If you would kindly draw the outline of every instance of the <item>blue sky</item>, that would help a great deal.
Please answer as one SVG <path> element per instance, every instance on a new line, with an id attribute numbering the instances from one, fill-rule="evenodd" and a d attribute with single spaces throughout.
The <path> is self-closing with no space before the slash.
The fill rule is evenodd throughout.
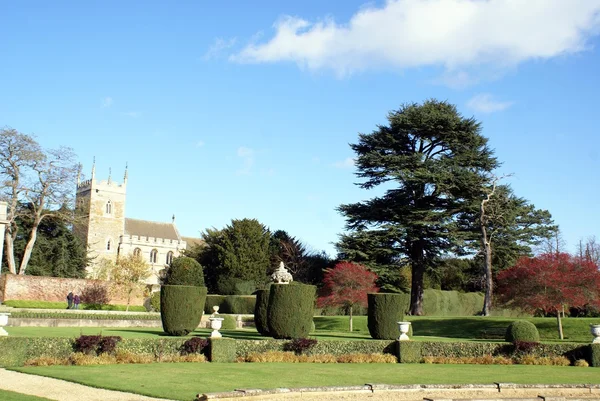
<path id="1" fill-rule="evenodd" d="M 580 239 L 600 234 L 598 170 L 600 158 L 600 100 L 600 0 L 479 0 L 315 1 L 127 1 L 24 1 L 0 3 L 0 125 L 35 135 L 45 147 L 72 146 L 88 175 L 95 155 L 99 178 L 106 178 L 111 167 L 114 181 L 121 179 L 126 162 L 129 166 L 127 217 L 169 222 L 174 213 L 181 234 L 195 237 L 208 227 L 222 228 L 234 218 L 256 218 L 273 230 L 284 229 L 316 250 L 324 250 L 333 255 L 333 244 L 344 227 L 344 219 L 334 209 L 341 204 L 370 198 L 374 193 L 357 188 L 349 143 L 386 121 L 386 114 L 404 103 L 436 98 L 455 103 L 463 115 L 477 118 L 502 164 L 498 174 L 513 174 L 508 180 L 518 195 L 551 212 L 572 251 Z"/>

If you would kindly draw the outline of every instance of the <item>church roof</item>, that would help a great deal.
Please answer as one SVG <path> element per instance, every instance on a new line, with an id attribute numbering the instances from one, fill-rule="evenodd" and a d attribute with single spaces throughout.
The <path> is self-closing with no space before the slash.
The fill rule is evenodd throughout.
<path id="1" fill-rule="evenodd" d="M 204 245 L 205 243 L 203 239 L 194 237 L 183 237 L 182 235 L 182 238 L 186 243 L 188 247 L 199 245 Z"/>
<path id="2" fill-rule="evenodd" d="M 179 240 L 181 239 L 175 226 L 173 223 L 165 223 L 142 220 L 127 218 L 125 218 L 125 235 L 131 235 L 138 236 L 159 238 L 175 240 Z"/>

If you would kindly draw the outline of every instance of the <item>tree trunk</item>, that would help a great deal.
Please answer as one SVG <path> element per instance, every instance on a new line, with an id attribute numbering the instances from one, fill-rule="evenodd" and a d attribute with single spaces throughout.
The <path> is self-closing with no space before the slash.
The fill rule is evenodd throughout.
<path id="1" fill-rule="evenodd" d="M 353 330 L 353 308 L 351 305 L 349 308 L 349 331 L 352 332 Z"/>
<path id="2" fill-rule="evenodd" d="M 425 266 L 420 264 L 418 265 L 413 265 L 412 271 L 411 288 L 411 297 L 410 314 L 414 316 L 421 316 L 423 313 L 423 292 L 424 290 L 423 281 Z"/>
<path id="3" fill-rule="evenodd" d="M 11 233 L 7 230 L 5 233 L 5 253 L 8 266 L 9 272 L 13 274 L 17 274 L 16 263 L 14 257 L 14 242 Z"/>
<path id="4" fill-rule="evenodd" d="M 487 198 L 481 201 L 480 208 L 480 219 L 481 243 L 484 254 L 485 289 L 484 303 L 482 311 L 482 316 L 489 316 L 491 312 L 493 292 L 492 261 L 492 256 L 491 241 L 488 237 L 486 225 L 486 212 L 485 207 L 490 198 L 493 194 L 495 190 L 495 183 L 492 192 L 488 194 Z"/>
<path id="5" fill-rule="evenodd" d="M 564 339 L 563 332 L 562 323 L 560 315 L 560 311 L 558 309 L 556 310 L 557 314 L 557 319 L 558 327 L 559 339 L 562 340 Z"/>
<path id="6" fill-rule="evenodd" d="M 24 275 L 29 261 L 31 257 L 32 252 L 37 236 L 37 231 L 39 226 L 40 220 L 35 220 L 32 227 L 29 240 L 24 250 L 24 251 L 19 270 L 19 275 Z"/>

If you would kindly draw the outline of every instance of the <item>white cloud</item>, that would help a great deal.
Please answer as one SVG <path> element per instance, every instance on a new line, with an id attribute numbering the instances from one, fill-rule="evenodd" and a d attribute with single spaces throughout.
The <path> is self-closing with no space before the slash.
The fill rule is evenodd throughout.
<path id="1" fill-rule="evenodd" d="M 130 112 L 125 112 L 121 113 L 122 115 L 127 116 L 133 118 L 139 118 L 142 114 L 141 112 L 135 111 L 128 111 Z"/>
<path id="2" fill-rule="evenodd" d="M 274 24 L 275 32 L 273 37 L 261 43 L 253 42 L 236 54 L 230 56 L 230 60 L 245 63 L 258 63 L 290 61 L 310 70 L 331 70 L 340 76 L 371 69 L 388 69 L 395 70 L 426 66 L 440 66 L 450 73 L 449 77 L 461 82 L 474 79 L 463 74 L 464 69 L 490 67 L 501 70 L 532 59 L 547 59 L 585 50 L 590 36 L 597 35 L 600 30 L 600 0 L 388 0 L 380 7 L 367 5 L 356 12 L 347 23 L 339 23 L 330 18 L 314 22 L 297 17 L 285 16 Z"/>
<path id="3" fill-rule="evenodd" d="M 229 39 L 217 38 L 213 44 L 206 52 L 203 57 L 204 60 L 209 60 L 217 58 L 223 54 L 227 50 L 233 47 L 236 43 L 237 39 L 233 38 Z"/>
<path id="4" fill-rule="evenodd" d="M 254 155 L 255 153 L 253 149 L 241 146 L 237 150 L 237 154 L 242 160 L 243 165 L 236 173 L 242 175 L 247 175 L 251 174 L 252 168 L 254 165 L 254 160 L 255 162 Z"/>
<path id="5" fill-rule="evenodd" d="M 479 94 L 473 97 L 467 102 L 467 106 L 471 109 L 477 112 L 488 113 L 496 112 L 504 110 L 510 107 L 514 102 L 500 101 L 495 100 L 491 94 L 483 93 L 484 94 Z"/>
<path id="6" fill-rule="evenodd" d="M 101 106 L 103 108 L 108 108 L 112 106 L 113 102 L 113 98 L 111 97 L 106 97 L 102 99 Z"/>
<path id="7" fill-rule="evenodd" d="M 198 148 L 202 147 L 206 144 L 201 140 L 198 140 L 200 141 L 197 141 L 195 146 Z"/>
<path id="8" fill-rule="evenodd" d="M 343 169 L 347 169 L 352 168 L 355 166 L 355 159 L 351 157 L 349 157 L 344 160 L 333 163 L 333 166 L 337 168 Z"/>

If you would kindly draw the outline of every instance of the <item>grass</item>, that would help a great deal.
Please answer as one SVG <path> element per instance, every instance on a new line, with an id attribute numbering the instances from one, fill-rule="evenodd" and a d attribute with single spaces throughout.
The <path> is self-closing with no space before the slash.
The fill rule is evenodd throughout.
<path id="1" fill-rule="evenodd" d="M 63 310 L 67 308 L 67 302 L 36 301 L 32 300 L 8 300 L 3 302 L 4 305 L 16 308 L 43 309 L 50 309 Z M 103 305 L 100 309 L 94 308 L 85 304 L 81 304 L 80 309 L 98 310 L 117 311 L 124 311 L 127 309 L 126 305 Z M 142 306 L 129 305 L 129 311 L 134 312 L 146 312 L 146 309 Z"/>
<path id="2" fill-rule="evenodd" d="M 23 394 L 5 390 L 0 390 L 0 399 L 4 401 L 51 401 L 50 399 L 44 398 L 28 395 Z"/>
<path id="3" fill-rule="evenodd" d="M 189 401 L 198 393 L 229 391 L 239 388 L 261 388 L 354 385 L 369 383 L 404 384 L 490 384 L 494 382 L 508 382 L 526 384 L 600 384 L 600 376 L 595 368 L 513 365 L 509 366 L 493 365 L 439 365 L 417 364 L 311 364 L 309 370 L 305 364 L 271 363 L 210 364 L 206 363 L 159 364 L 131 365 L 25 367 L 13 369 L 17 371 L 62 379 L 94 387 L 131 392 L 156 397 Z"/>
<path id="4" fill-rule="evenodd" d="M 484 331 L 501 334 L 514 318 L 488 317 L 406 317 L 412 324 L 415 335 L 414 340 L 419 341 L 433 340 L 438 341 L 476 341 L 489 340 L 483 337 Z M 161 328 L 110 328 L 88 327 L 6 327 L 7 332 L 12 336 L 27 337 L 76 337 L 82 334 L 89 334 L 117 335 L 125 338 L 142 337 L 154 337 L 164 335 Z M 316 316 L 315 320 L 316 332 L 309 335 L 319 340 L 359 340 L 371 338 L 368 331 L 366 316 L 354 316 L 354 329 L 352 333 L 347 331 L 348 316 Z M 600 323 L 600 318 L 567 318 L 562 321 L 566 341 L 588 343 L 592 338 L 589 329 L 590 323 Z M 537 326 L 540 333 L 541 340 L 548 342 L 559 342 L 554 318 L 526 318 Z M 241 330 L 222 330 L 223 334 L 227 337 L 239 339 L 261 339 L 260 335 L 253 328 Z M 198 329 L 191 335 L 209 336 L 210 329 Z M 503 340 L 501 335 L 494 338 L 499 341 Z"/>

